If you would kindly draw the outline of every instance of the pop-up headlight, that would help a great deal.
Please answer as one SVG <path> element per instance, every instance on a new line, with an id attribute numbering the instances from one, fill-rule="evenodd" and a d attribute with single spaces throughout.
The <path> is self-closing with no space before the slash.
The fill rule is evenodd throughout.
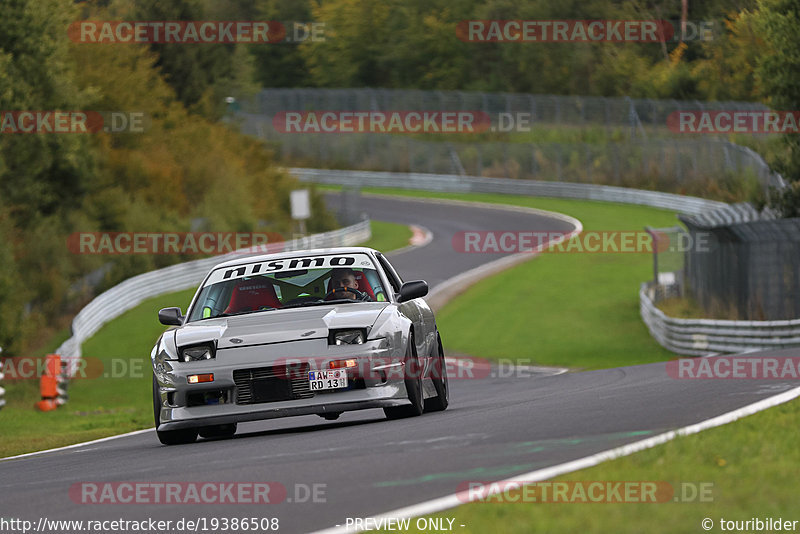
<path id="1" fill-rule="evenodd" d="M 185 362 L 209 360 L 215 358 L 215 353 L 213 345 L 198 345 L 187 347 L 181 349 L 181 360 Z"/>

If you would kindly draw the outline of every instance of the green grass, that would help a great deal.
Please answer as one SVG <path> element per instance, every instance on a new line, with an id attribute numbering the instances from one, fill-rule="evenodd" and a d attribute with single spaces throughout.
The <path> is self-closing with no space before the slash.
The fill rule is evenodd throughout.
<path id="1" fill-rule="evenodd" d="M 408 245 L 413 233 L 407 225 L 371 220 L 372 236 L 369 240 L 362 244 L 362 246 L 373 248 L 380 251 L 389 251 L 399 249 Z"/>
<path id="2" fill-rule="evenodd" d="M 480 282 L 447 304 L 436 317 L 445 345 L 449 351 L 490 358 L 517 360 L 526 363 L 592 369 L 663 361 L 675 357 L 651 338 L 639 315 L 638 291 L 640 283 L 652 277 L 652 255 L 644 253 L 631 254 L 546 253 L 535 259 Z M 568 214 L 580 220 L 587 231 L 643 230 L 644 226 L 663 227 L 673 226 L 678 222 L 674 213 L 649 207 L 621 204 L 493 194 L 451 194 L 375 188 L 362 191 L 415 197 L 446 198 L 526 206 Z"/>
<path id="3" fill-rule="evenodd" d="M 434 517 L 455 518 L 454 525 L 466 525 L 456 531 L 466 533 L 495 532 L 513 534 L 534 532 L 599 532 L 630 533 L 653 532 L 703 532 L 700 521 L 709 517 L 715 522 L 711 532 L 720 532 L 719 520 L 744 520 L 769 517 L 798 520 L 796 467 L 800 459 L 798 420 L 800 416 L 800 401 L 794 400 L 727 425 L 676 439 L 660 446 L 554 479 L 560 481 L 665 481 L 674 488 L 682 488 L 681 483 L 713 484 L 710 502 L 684 502 L 611 504 L 607 503 L 503 503 L 491 502 L 473 503 L 442 512 Z"/>

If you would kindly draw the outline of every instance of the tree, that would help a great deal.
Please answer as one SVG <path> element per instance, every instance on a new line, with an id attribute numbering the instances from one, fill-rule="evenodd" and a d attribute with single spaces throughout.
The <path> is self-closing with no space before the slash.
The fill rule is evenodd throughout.
<path id="1" fill-rule="evenodd" d="M 766 45 L 757 59 L 757 81 L 770 106 L 774 109 L 784 111 L 794 111 L 800 109 L 800 34 L 797 30 L 800 25 L 800 4 L 795 0 L 759 0 L 756 10 L 745 15 L 745 19 L 750 19 Z M 779 159 L 777 169 L 790 184 L 786 190 L 773 193 L 773 204 L 787 217 L 800 217 L 800 137 L 796 134 L 789 134 L 784 137 L 785 150 Z"/>

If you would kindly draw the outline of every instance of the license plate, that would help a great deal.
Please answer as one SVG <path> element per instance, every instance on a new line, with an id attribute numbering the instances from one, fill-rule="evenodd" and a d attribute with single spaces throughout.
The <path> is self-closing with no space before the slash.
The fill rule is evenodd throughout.
<path id="1" fill-rule="evenodd" d="M 323 371 L 309 371 L 309 383 L 311 391 L 317 391 L 344 388 L 348 387 L 348 379 L 346 371 L 342 370 L 327 370 Z"/>

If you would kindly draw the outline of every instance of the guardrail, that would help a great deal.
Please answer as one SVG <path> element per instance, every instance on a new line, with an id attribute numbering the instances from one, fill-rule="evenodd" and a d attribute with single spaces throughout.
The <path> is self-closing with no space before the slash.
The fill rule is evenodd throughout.
<path id="1" fill-rule="evenodd" d="M 639 292 L 641 317 L 654 339 L 668 350 L 685 355 L 702 356 L 719 353 L 738 353 L 769 349 L 792 348 L 800 346 L 800 320 L 751 321 L 697 319 L 686 319 L 669 317 L 655 305 L 654 301 L 656 288 L 650 281 L 642 284 Z"/>
<path id="2" fill-rule="evenodd" d="M 554 182 L 437 174 L 381 172 L 377 171 L 328 170 L 324 169 L 291 168 L 287 170 L 303 181 L 361 187 L 375 187 L 424 190 L 430 191 L 497 193 L 613 202 L 642 205 L 671 210 L 679 213 L 698 215 L 727 207 L 727 203 L 675 194 L 611 186 L 577 183 Z"/>
<path id="3" fill-rule="evenodd" d="M 124 281 L 99 295 L 83 308 L 72 321 L 71 331 L 72 336 L 56 349 L 56 353 L 70 362 L 68 375 L 73 377 L 81 354 L 81 344 L 94 334 L 106 323 L 138 305 L 146 299 L 167 293 L 197 286 L 212 267 L 219 263 L 245 255 L 256 255 L 272 252 L 343 246 L 351 246 L 371 238 L 370 220 L 365 220 L 353 225 L 333 231 L 260 247 L 252 252 L 235 251 L 230 253 L 174 265 L 135 276 Z"/>

